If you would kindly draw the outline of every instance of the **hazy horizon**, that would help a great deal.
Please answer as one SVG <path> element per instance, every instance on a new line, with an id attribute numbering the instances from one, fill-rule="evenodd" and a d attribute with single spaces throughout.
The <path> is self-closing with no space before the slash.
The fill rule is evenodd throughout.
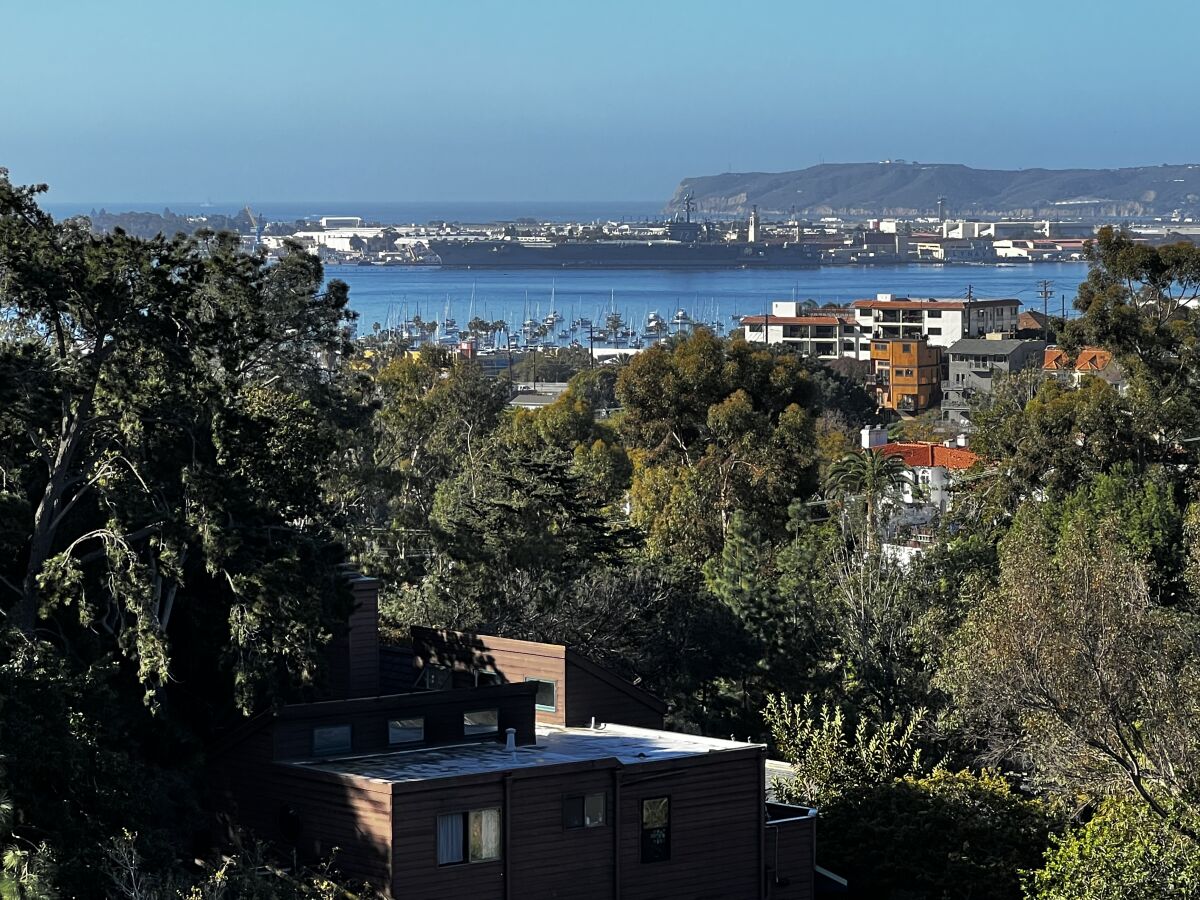
<path id="1" fill-rule="evenodd" d="M 995 7 L 936 2 L 917 10 L 886 2 L 861 2 L 850 7 L 763 2 L 740 11 L 718 2 L 607 3 L 593 7 L 544 1 L 413 5 L 363 1 L 348 12 L 306 0 L 283 7 L 214 0 L 201 8 L 129 0 L 107 4 L 26 4 L 5 11 L 10 34 L 0 106 L 0 162 L 17 182 L 48 182 L 52 204 L 292 203 L 322 197 L 414 202 L 558 202 L 594 198 L 665 202 L 681 178 L 727 172 L 778 172 L 815 164 L 900 158 L 961 163 L 978 168 L 1120 168 L 1173 161 L 1200 137 L 1188 91 L 1170 88 L 1174 72 L 1152 62 L 1186 58 L 1200 9 L 1185 2 L 1156 4 L 1153 18 L 1115 0 L 1093 3 L 1087 10 L 1026 0 Z M 1169 16 L 1172 27 L 1149 38 L 1151 27 Z"/>

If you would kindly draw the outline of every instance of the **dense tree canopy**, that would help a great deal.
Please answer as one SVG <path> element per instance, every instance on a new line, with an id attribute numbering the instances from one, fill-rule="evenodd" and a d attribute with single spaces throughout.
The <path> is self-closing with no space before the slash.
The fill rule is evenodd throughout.
<path id="1" fill-rule="evenodd" d="M 385 639 L 403 642 L 414 623 L 569 644 L 665 699 L 672 728 L 763 740 L 794 769 L 776 788 L 785 800 L 820 805 L 820 863 L 848 876 L 861 897 L 1052 897 L 1194 895 L 1200 831 L 1200 553 L 1198 252 L 1191 246 L 1149 247 L 1113 230 L 1098 235 L 1075 318 L 1060 329 L 1064 353 L 1097 346 L 1112 353 L 1126 379 L 1004 378 L 973 414 L 972 446 L 984 461 L 955 483 L 950 510 L 927 521 L 918 546 L 902 498 L 914 478 L 894 457 L 855 451 L 860 427 L 880 422 L 858 371 L 694 329 L 613 366 L 593 366 L 585 354 L 532 355 L 539 377 L 571 378 L 558 400 L 534 411 L 512 408 L 513 382 L 433 347 L 416 353 L 383 329 L 354 339 L 346 289 L 297 248 L 272 261 L 242 253 L 230 235 L 137 238 L 52 220 L 36 207 L 37 191 L 0 180 L 0 815 L 0 897 L 108 896 L 140 883 L 150 897 L 338 897 L 331 872 L 286 875 L 251 835 L 215 837 L 203 773 L 205 748 L 219 731 L 272 704 L 321 694 L 326 644 L 347 611 L 341 576 L 347 563 L 382 578 Z M 940 438 L 931 419 L 897 425 L 895 434 Z"/>

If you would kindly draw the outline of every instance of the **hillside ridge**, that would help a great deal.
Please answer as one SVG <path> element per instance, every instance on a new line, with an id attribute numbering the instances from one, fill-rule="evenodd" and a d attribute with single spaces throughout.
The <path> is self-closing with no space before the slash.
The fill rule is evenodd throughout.
<path id="1" fill-rule="evenodd" d="M 901 160 L 870 163 L 827 163 L 793 171 L 733 173 L 684 178 L 667 204 L 667 213 L 682 212 L 684 197 L 691 192 L 699 215 L 744 216 L 755 206 L 767 216 L 875 215 L 914 216 L 935 214 L 939 197 L 944 197 L 947 216 L 1002 215 L 1071 217 L 1078 216 L 1139 216 L 1200 213 L 1200 163 L 1109 169 L 975 169 L 962 164 L 905 162 Z"/>

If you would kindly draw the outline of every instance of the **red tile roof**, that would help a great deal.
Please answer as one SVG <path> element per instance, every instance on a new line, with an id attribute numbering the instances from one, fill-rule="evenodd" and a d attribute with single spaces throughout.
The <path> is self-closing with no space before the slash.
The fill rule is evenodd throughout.
<path id="1" fill-rule="evenodd" d="M 1019 330 L 1041 330 L 1047 323 L 1049 317 L 1038 311 L 1033 310 L 1029 310 L 1021 313 L 1018 317 L 1017 324 Z"/>
<path id="2" fill-rule="evenodd" d="M 1092 372 L 1105 370 L 1112 361 L 1112 354 L 1108 351 L 1096 348 L 1084 348 L 1080 352 L 1072 365 L 1067 354 L 1059 348 L 1051 347 L 1044 351 L 1043 369 L 1060 370 L 1073 369 L 1078 372 Z"/>
<path id="3" fill-rule="evenodd" d="M 947 447 L 941 444 L 924 442 L 890 442 L 880 449 L 886 456 L 900 456 L 909 468 L 938 466 L 953 470 L 968 469 L 981 460 L 978 455 L 969 450 L 956 447 Z"/>
<path id="4" fill-rule="evenodd" d="M 1104 350 L 1092 348 L 1085 348 L 1080 352 L 1075 361 L 1075 371 L 1099 371 L 1105 369 L 1112 361 L 1112 354 Z"/>

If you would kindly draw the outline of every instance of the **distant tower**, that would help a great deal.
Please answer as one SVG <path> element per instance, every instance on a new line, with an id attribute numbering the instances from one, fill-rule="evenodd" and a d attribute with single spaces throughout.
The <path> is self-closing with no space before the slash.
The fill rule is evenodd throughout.
<path id="1" fill-rule="evenodd" d="M 758 235 L 759 219 L 757 211 L 757 205 L 753 206 L 749 221 L 748 238 L 748 243 L 756 243 L 758 239 Z"/>
<path id="2" fill-rule="evenodd" d="M 688 192 L 683 198 L 684 211 L 685 215 L 685 222 L 690 224 L 691 218 L 691 214 L 694 208 L 694 195 L 692 192 Z"/>
<path id="3" fill-rule="evenodd" d="M 939 221 L 945 221 L 946 215 L 946 197 L 939 197 L 937 200 L 937 217 Z"/>

